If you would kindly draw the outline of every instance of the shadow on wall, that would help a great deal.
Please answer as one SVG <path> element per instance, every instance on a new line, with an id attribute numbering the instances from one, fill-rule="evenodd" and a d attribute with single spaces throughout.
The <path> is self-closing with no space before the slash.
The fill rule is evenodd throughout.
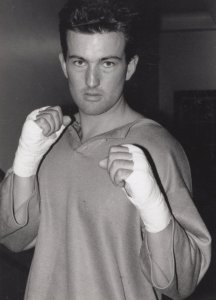
<path id="1" fill-rule="evenodd" d="M 0 183 L 2 181 L 5 175 L 5 172 L 4 174 L 3 170 L 0 169 Z"/>

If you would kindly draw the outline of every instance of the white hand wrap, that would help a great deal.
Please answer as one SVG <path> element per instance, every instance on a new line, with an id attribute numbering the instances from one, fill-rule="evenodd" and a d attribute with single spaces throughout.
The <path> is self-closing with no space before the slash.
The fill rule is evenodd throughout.
<path id="1" fill-rule="evenodd" d="M 18 148 L 16 152 L 14 161 L 13 166 L 13 170 L 15 174 L 21 177 L 29 177 L 36 174 L 39 164 L 42 158 L 59 136 L 66 126 L 61 126 L 60 130 L 48 137 L 44 136 L 40 127 L 35 122 L 38 112 L 48 107 L 42 107 L 44 108 L 34 110 L 33 112 L 28 115 L 22 129 L 21 137 L 20 138 Z"/>
<path id="2" fill-rule="evenodd" d="M 145 155 L 141 149 L 133 145 L 127 144 L 122 146 L 128 147 L 129 151 L 132 155 L 132 159 L 134 163 L 133 171 L 125 181 L 125 185 L 124 189 L 128 198 L 136 207 L 139 211 L 142 219 L 144 223 L 146 230 L 150 232 L 158 232 L 166 228 L 169 223 L 171 218 L 171 214 L 165 201 L 164 197 L 159 188 L 155 179 L 150 165 Z"/>

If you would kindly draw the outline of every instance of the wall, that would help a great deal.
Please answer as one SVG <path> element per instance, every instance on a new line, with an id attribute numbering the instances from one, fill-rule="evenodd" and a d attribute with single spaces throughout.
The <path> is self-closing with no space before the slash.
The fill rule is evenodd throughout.
<path id="1" fill-rule="evenodd" d="M 189 90 L 216 89 L 216 31 L 203 31 L 198 31 L 161 32 L 160 39 L 160 52 L 159 79 L 159 102 L 160 110 L 169 116 L 172 116 L 173 110 L 173 92 L 177 90 Z"/>
<path id="2" fill-rule="evenodd" d="M 5 170 L 12 164 L 14 152 L 16 148 L 18 139 L 23 122 L 27 114 L 34 109 L 41 106 L 58 104 L 66 106 L 70 98 L 66 84 L 58 60 L 59 47 L 58 36 L 58 23 L 57 14 L 59 9 L 65 1 L 63 0 L 40 0 L 36 1 L 14 0 L 0 1 L 0 169 Z"/>

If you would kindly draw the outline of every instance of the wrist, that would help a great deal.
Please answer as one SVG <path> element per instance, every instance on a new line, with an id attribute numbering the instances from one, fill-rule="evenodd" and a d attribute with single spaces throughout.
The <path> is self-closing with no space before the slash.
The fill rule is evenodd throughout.
<path id="1" fill-rule="evenodd" d="M 42 135 L 42 130 L 33 120 L 27 119 L 23 127 L 21 136 L 20 138 L 13 165 L 13 170 L 15 174 L 21 177 L 29 177 L 36 174 L 38 167 L 43 156 L 49 148 L 46 142 L 47 138 Z"/>
<path id="2" fill-rule="evenodd" d="M 145 207 L 139 209 L 140 216 L 144 224 L 146 231 L 153 233 L 155 233 L 159 232 L 163 230 L 167 227 L 170 222 L 171 218 L 171 213 L 165 200 L 162 193 L 161 192 L 160 197 L 159 197 L 152 202 L 146 203 Z"/>

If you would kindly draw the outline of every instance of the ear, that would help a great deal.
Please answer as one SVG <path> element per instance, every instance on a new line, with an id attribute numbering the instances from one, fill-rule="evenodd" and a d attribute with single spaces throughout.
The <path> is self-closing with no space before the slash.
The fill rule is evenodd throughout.
<path id="1" fill-rule="evenodd" d="M 66 62 L 64 58 L 63 53 L 60 53 L 59 56 L 60 63 L 64 74 L 66 78 L 68 78 L 67 67 L 66 66 Z"/>
<path id="2" fill-rule="evenodd" d="M 126 79 L 127 80 L 129 80 L 131 78 L 135 71 L 138 63 L 139 59 L 138 55 L 135 55 L 130 61 L 128 64 L 127 68 Z"/>

